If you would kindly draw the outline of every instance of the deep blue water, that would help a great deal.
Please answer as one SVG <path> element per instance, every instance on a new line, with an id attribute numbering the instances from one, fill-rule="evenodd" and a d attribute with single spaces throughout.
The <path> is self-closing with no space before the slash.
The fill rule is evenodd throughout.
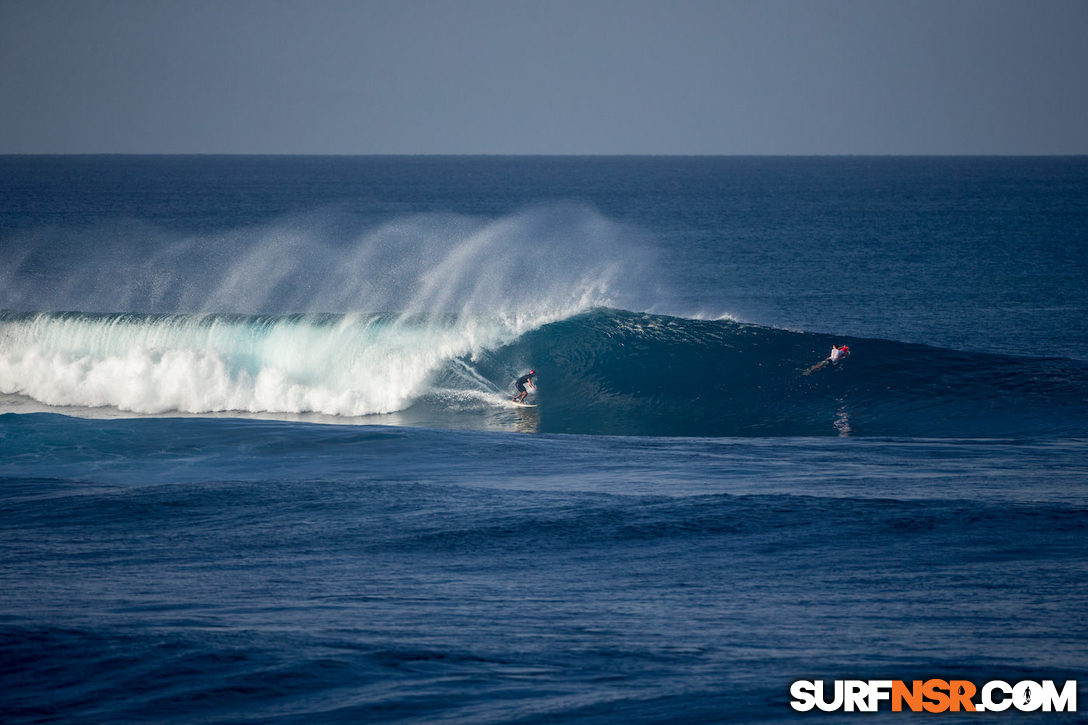
<path id="1" fill-rule="evenodd" d="M 872 715 L 801 716 L 787 705 L 792 680 L 850 678 L 1079 679 L 1088 662 L 1088 158 L 520 158 L 0 157 L 0 720 L 7 722 L 757 722 L 870 719 Z M 535 410 L 508 407 L 512 379 L 532 367 L 539 373 Z M 851 346 L 845 361 L 813 370 L 834 343 Z"/>

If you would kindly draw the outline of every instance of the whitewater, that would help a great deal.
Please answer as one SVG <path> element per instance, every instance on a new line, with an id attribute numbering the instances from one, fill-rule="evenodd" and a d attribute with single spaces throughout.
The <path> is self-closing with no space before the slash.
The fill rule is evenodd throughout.
<path id="1" fill-rule="evenodd" d="M 316 413 L 345 416 L 359 416 L 399 411 L 424 392 L 432 374 L 447 362 L 516 336 L 516 325 L 496 321 L 488 331 L 479 323 L 458 324 L 454 321 L 410 324 L 401 319 L 376 316 L 253 318 L 220 315 L 167 317 L 62 315 L 40 315 L 3 322 L 4 354 L 0 361 L 0 391 L 25 395 L 51 405 L 96 407 L 107 406 L 135 413 L 183 412 Z"/>

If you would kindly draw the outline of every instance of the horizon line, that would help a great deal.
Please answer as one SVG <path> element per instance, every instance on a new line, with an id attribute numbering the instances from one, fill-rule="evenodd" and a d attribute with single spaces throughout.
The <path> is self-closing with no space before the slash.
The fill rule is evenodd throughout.
<path id="1" fill-rule="evenodd" d="M 675 153 L 463 153 L 454 152 L 434 153 L 402 153 L 390 152 L 356 153 L 264 152 L 10 152 L 0 151 L 0 157 L 255 157 L 372 158 L 376 157 L 395 158 L 1065 158 L 1088 157 L 1088 152 L 1062 153 L 989 153 L 967 152 L 916 153 Z"/>

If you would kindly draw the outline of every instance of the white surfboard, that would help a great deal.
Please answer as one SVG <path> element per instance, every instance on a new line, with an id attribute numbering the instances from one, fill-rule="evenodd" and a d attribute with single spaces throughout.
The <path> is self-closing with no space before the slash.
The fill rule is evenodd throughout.
<path id="1" fill-rule="evenodd" d="M 510 401 L 510 404 L 517 407 L 529 408 L 533 408 L 537 407 L 536 404 L 525 403 L 523 402 Z"/>

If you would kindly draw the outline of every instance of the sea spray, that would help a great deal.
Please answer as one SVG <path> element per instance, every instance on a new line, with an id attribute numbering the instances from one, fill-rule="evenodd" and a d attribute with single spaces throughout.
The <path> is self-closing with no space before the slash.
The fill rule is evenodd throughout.
<path id="1" fill-rule="evenodd" d="M 276 314 L 354 312 L 424 314 L 458 313 L 552 318 L 597 304 L 644 310 L 656 301 L 657 287 L 650 283 L 650 251 L 642 232 L 606 218 L 589 206 L 551 203 L 493 219 L 454 214 L 412 214 L 371 226 L 343 211 L 320 210 L 254 226 L 201 235 L 185 235 L 139 221 L 104 222 L 89 227 L 36 229 L 14 237 L 0 251 L 4 285 L 0 290 L 0 309 L 35 311 Z"/>

